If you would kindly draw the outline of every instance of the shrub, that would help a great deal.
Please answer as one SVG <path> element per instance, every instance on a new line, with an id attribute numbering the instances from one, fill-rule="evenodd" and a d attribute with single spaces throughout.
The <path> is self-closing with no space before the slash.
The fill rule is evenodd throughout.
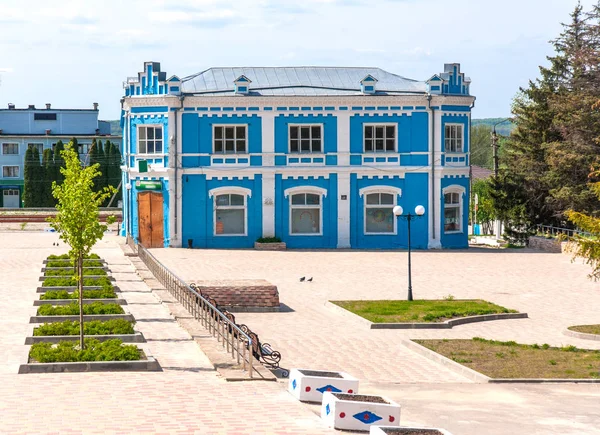
<path id="1" fill-rule="evenodd" d="M 40 300 L 70 299 L 78 299 L 79 291 L 69 292 L 66 290 L 51 290 L 53 291 L 48 291 L 41 296 Z M 83 299 L 105 299 L 116 298 L 116 292 L 112 289 L 107 288 L 99 290 L 84 290 L 83 295 Z"/>
<path id="2" fill-rule="evenodd" d="M 122 319 L 112 319 L 105 321 L 100 321 L 96 320 L 90 321 L 84 323 L 84 335 L 100 335 L 123 334 L 134 334 L 133 322 Z M 62 321 L 64 322 L 47 323 L 35 328 L 33 332 L 33 336 L 48 336 L 71 335 L 79 335 L 79 321 Z"/>
<path id="3" fill-rule="evenodd" d="M 63 254 L 61 255 L 51 255 L 47 257 L 47 260 L 69 260 L 70 258 L 68 254 Z M 85 256 L 84 258 L 87 259 L 94 259 L 98 260 L 101 258 L 96 254 L 91 253 L 91 254 Z"/>
<path id="4" fill-rule="evenodd" d="M 75 276 L 77 272 L 73 268 L 68 268 L 57 270 L 46 270 L 44 275 L 48 277 L 53 276 L 61 276 L 66 277 L 71 276 Z M 102 269 L 95 269 L 83 268 L 83 276 L 92 276 L 107 275 L 107 272 Z"/>
<path id="5" fill-rule="evenodd" d="M 260 237 L 262 238 L 258 238 L 257 241 L 259 243 L 280 243 L 281 241 L 282 240 L 278 237 Z"/>
<path id="6" fill-rule="evenodd" d="M 64 341 L 55 345 L 51 343 L 37 343 L 32 345 L 30 352 L 30 358 L 40 363 L 65 362 L 96 361 L 131 361 L 140 359 L 140 350 L 134 345 L 124 345 L 121 340 L 115 339 L 102 342 L 91 338 L 85 339 L 85 350 L 79 349 L 79 343 L 70 341 Z"/>
<path id="7" fill-rule="evenodd" d="M 67 305 L 54 306 L 50 305 L 43 305 L 38 308 L 37 315 L 42 316 L 79 315 L 79 304 L 74 302 Z M 116 304 L 105 304 L 101 302 L 93 302 L 95 303 L 83 305 L 83 309 L 84 315 L 118 314 L 123 314 L 124 312 L 121 306 Z"/>
<path id="8" fill-rule="evenodd" d="M 73 261 L 54 260 L 49 260 L 46 265 L 46 267 L 74 267 Z M 83 265 L 85 267 L 102 267 L 105 265 L 101 261 L 95 260 L 84 260 Z"/>

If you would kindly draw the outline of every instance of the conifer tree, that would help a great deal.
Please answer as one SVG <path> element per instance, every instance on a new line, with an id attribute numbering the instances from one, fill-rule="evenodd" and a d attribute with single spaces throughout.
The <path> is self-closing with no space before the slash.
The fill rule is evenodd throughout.
<path id="1" fill-rule="evenodd" d="M 54 151 L 54 171 L 55 177 L 54 179 L 58 185 L 62 184 L 63 180 L 64 180 L 64 176 L 60 170 L 60 169 L 64 167 L 64 160 L 62 156 L 62 152 L 64 149 L 64 145 L 60 139 L 56 144 Z"/>
<path id="2" fill-rule="evenodd" d="M 56 180 L 56 173 L 54 164 L 53 159 L 54 158 L 52 149 L 46 148 L 48 149 L 44 149 L 42 157 L 42 165 L 44 169 L 43 190 L 43 207 L 54 207 L 55 204 L 53 195 L 52 194 L 52 182 Z"/>
<path id="3" fill-rule="evenodd" d="M 31 178 L 32 194 L 31 198 L 32 206 L 35 207 L 42 207 L 44 203 L 44 187 L 43 183 L 44 179 L 44 169 L 40 162 L 40 155 L 38 150 L 35 146 L 32 149 L 31 174 L 30 172 Z"/>
<path id="4" fill-rule="evenodd" d="M 34 207 L 35 194 L 34 177 L 35 176 L 34 167 L 33 149 L 30 145 L 26 151 L 25 155 L 24 166 L 24 188 L 23 195 L 24 207 Z"/>

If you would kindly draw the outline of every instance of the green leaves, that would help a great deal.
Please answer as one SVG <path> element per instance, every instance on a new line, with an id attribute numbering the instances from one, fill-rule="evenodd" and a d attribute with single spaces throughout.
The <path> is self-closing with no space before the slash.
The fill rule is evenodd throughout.
<path id="1" fill-rule="evenodd" d="M 75 302 L 66 305 L 60 305 L 56 306 L 48 305 L 43 305 L 38 308 L 37 315 L 40 316 L 58 316 L 79 315 L 79 305 Z M 88 315 L 124 314 L 124 312 L 121 306 L 116 304 L 107 304 L 100 302 L 93 302 L 92 304 L 83 304 L 83 314 Z"/>
<path id="2" fill-rule="evenodd" d="M 85 335 L 101 335 L 124 334 L 134 334 L 133 323 L 123 319 L 113 319 L 105 321 L 99 321 L 97 320 L 86 322 L 84 326 L 84 331 Z M 79 335 L 79 322 L 75 321 L 65 321 L 61 322 L 47 323 L 34 329 L 33 336 L 48 336 L 75 335 Z"/>
<path id="3" fill-rule="evenodd" d="M 85 350 L 81 350 L 76 342 L 66 341 L 61 342 L 56 345 L 49 343 L 37 343 L 32 346 L 30 352 L 30 358 L 35 361 L 41 363 L 64 362 L 97 361 L 131 361 L 140 359 L 140 350 L 134 345 L 123 345 L 122 341 L 117 339 L 109 340 L 102 342 L 91 338 L 85 340 Z"/>

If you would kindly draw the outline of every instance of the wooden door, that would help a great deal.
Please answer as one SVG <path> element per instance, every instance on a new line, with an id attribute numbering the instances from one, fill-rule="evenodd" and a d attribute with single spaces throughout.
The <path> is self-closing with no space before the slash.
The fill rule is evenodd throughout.
<path id="1" fill-rule="evenodd" d="M 163 237 L 163 197 L 162 193 L 150 192 L 142 192 L 138 194 L 138 218 L 139 240 L 142 245 L 148 248 L 158 248 L 163 247 L 164 240 Z"/>

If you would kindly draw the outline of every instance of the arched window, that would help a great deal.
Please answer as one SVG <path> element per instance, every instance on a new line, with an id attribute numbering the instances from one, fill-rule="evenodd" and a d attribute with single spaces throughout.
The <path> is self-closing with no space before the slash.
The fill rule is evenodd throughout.
<path id="1" fill-rule="evenodd" d="M 209 197 L 214 197 L 213 226 L 213 234 L 216 236 L 243 236 L 247 235 L 247 197 L 251 195 L 251 190 L 243 188 L 235 188 L 221 187 L 209 191 Z"/>
<path id="2" fill-rule="evenodd" d="M 463 198 L 467 190 L 461 186 L 456 185 L 452 186 L 449 186 L 443 189 L 444 207 L 444 233 L 459 233 L 463 232 L 462 224 L 463 218 Z"/>
<path id="3" fill-rule="evenodd" d="M 364 197 L 364 234 L 369 235 L 388 235 L 397 233 L 396 222 L 393 212 L 393 208 L 397 203 L 397 199 L 401 194 L 401 189 L 390 186 L 370 186 L 359 191 L 359 195 Z"/>
<path id="4" fill-rule="evenodd" d="M 290 235 L 323 235 L 323 230 L 322 226 L 323 222 L 323 197 L 326 196 L 326 190 L 321 188 L 310 186 L 287 189 L 284 193 L 286 197 L 290 196 L 290 222 L 289 220 Z"/>

